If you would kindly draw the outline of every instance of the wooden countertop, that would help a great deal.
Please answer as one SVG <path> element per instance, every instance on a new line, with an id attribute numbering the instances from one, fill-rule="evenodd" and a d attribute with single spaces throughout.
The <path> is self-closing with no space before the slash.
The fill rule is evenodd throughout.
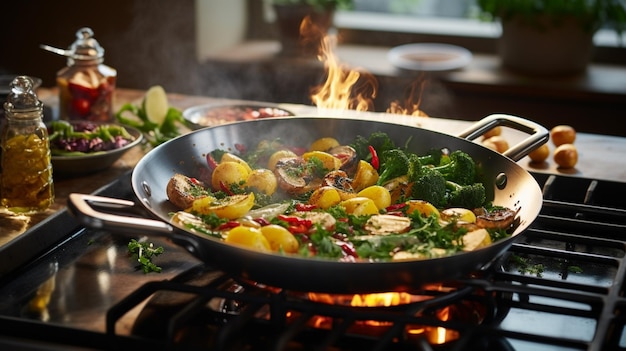
<path id="1" fill-rule="evenodd" d="M 544 163 L 537 165 L 530 163 L 527 157 L 517 162 L 523 167 L 530 171 L 615 181 L 626 182 L 626 160 L 623 156 L 626 152 L 626 138 L 620 137 L 578 133 L 575 143 L 579 152 L 579 160 L 575 169 L 560 170 L 551 159 Z M 30 228 L 56 212 L 65 208 L 68 195 L 73 192 L 84 193 L 91 193 L 102 187 L 130 171 L 147 151 L 146 147 L 140 146 L 129 151 L 125 154 L 107 170 L 84 176 L 72 178 L 55 178 L 55 203 L 49 210 L 30 216 L 16 216 L 0 211 L 0 246 L 25 232 Z M 469 126 L 471 122 L 430 117 L 426 118 L 356 111 L 320 111 L 314 106 L 287 104 L 280 105 L 300 116 L 316 116 L 368 118 L 415 126 L 455 135 Z M 236 101 L 226 99 L 196 96 L 190 96 L 168 93 L 170 105 L 182 110 L 200 104 Z M 115 97 L 116 110 L 126 102 L 140 102 L 144 91 L 117 89 Z M 38 94 L 40 99 L 55 112 L 58 104 L 57 89 L 39 89 Z M 522 137 L 519 132 L 506 130 L 503 135 L 512 144 Z M 549 144 L 552 152 L 554 146 Z"/>

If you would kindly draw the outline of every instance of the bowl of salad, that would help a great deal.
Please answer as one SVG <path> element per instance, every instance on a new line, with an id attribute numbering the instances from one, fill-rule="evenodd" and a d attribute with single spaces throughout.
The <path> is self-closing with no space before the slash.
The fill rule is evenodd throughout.
<path id="1" fill-rule="evenodd" d="M 54 175 L 80 175 L 97 172 L 108 168 L 123 155 L 132 148 L 142 142 L 143 135 L 140 131 L 134 128 L 115 123 L 107 123 L 87 121 L 64 121 L 60 120 L 51 122 L 47 125 L 49 136 Z"/>

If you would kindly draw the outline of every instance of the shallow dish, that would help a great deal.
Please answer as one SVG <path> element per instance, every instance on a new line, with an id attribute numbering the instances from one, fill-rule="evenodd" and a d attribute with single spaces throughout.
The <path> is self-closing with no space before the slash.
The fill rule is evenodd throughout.
<path id="1" fill-rule="evenodd" d="M 239 121 L 250 120 L 274 117 L 278 117 L 295 116 L 292 112 L 279 107 L 277 105 L 262 103 L 247 103 L 225 104 L 208 104 L 191 107 L 183 111 L 184 118 L 196 129 L 206 127 L 210 127 Z"/>
<path id="2" fill-rule="evenodd" d="M 458 69 L 463 67 L 470 63 L 473 56 L 471 52 L 465 48 L 453 45 L 437 43 L 418 43 L 416 44 L 407 44 L 392 48 L 388 53 L 388 59 L 396 67 L 409 70 L 430 71 L 442 71 Z"/>
<path id="3" fill-rule="evenodd" d="M 137 129 L 124 125 L 123 127 L 134 137 L 133 141 L 127 144 L 122 147 L 106 151 L 93 152 L 76 155 L 55 155 L 51 156 L 53 168 L 53 175 L 66 176 L 75 176 L 88 174 L 97 172 L 108 168 L 123 155 L 132 148 L 140 144 L 143 139 L 143 134 Z M 116 123 L 100 123 L 110 125 L 120 125 Z"/>

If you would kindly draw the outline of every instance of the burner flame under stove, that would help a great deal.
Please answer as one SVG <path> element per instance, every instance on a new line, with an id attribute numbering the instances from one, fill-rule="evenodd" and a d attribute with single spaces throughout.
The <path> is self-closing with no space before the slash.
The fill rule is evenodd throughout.
<path id="1" fill-rule="evenodd" d="M 452 319 L 456 322 L 478 324 L 484 320 L 485 314 L 485 306 L 475 301 L 460 300 L 450 304 L 441 304 L 436 300 L 445 300 L 448 294 L 458 291 L 456 288 L 448 287 L 442 284 L 434 284 L 425 287 L 420 292 L 393 292 L 349 295 L 333 294 L 307 293 L 307 298 L 311 301 L 338 306 L 348 306 L 358 310 L 368 309 L 385 311 L 391 310 L 405 315 L 400 322 L 409 321 L 404 325 L 402 334 L 404 340 L 416 340 L 424 337 L 431 344 L 444 344 L 458 339 L 459 333 L 455 330 L 439 326 L 436 321 L 447 322 Z M 387 318 L 383 316 L 379 319 L 367 319 L 357 320 L 347 329 L 347 333 L 353 333 L 372 336 L 382 336 L 398 323 L 398 318 Z M 334 317 L 328 316 L 314 316 L 309 323 L 310 327 L 330 330 L 337 324 Z M 411 317 L 429 319 L 435 323 L 419 324 L 410 322 Z"/>

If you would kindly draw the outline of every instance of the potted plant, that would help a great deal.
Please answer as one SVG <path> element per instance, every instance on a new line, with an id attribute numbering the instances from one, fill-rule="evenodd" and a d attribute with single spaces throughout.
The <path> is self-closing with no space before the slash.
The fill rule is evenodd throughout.
<path id="1" fill-rule="evenodd" d="M 619 0 L 476 0 L 482 14 L 492 19 L 499 19 L 502 26 L 502 33 L 499 44 L 499 51 L 503 66 L 525 73 L 544 75 L 551 75 L 579 73 L 586 68 L 591 59 L 593 50 L 593 36 L 599 28 L 606 26 L 614 28 L 620 36 L 626 27 L 626 2 Z"/>
<path id="2" fill-rule="evenodd" d="M 321 36 L 325 35 L 332 25 L 333 15 L 336 9 L 345 8 L 350 8 L 352 5 L 352 0 L 271 0 L 276 16 L 276 20 L 279 38 L 281 42 L 283 55 L 296 56 L 306 56 L 316 54 Z M 307 16 L 315 27 L 314 33 L 309 33 L 306 37 L 301 35 L 300 30 L 302 22 Z"/>

